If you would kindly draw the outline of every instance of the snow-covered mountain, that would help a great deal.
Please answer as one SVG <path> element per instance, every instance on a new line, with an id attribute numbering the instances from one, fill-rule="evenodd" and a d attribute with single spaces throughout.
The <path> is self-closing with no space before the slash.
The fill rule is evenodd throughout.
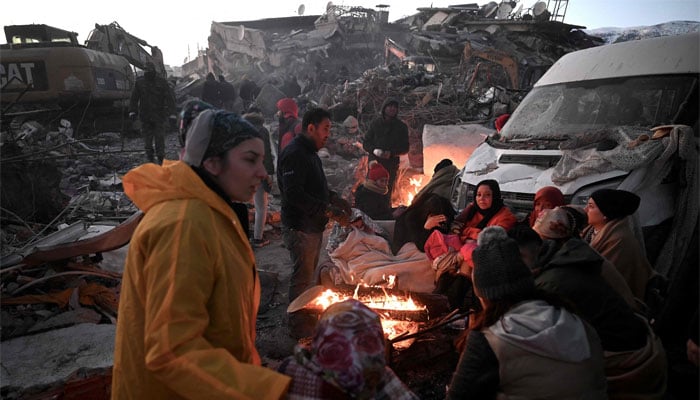
<path id="1" fill-rule="evenodd" d="M 694 21 L 672 21 L 650 26 L 644 26 L 621 28 L 613 27 L 609 27 L 593 29 L 586 29 L 585 32 L 590 35 L 602 38 L 607 44 L 626 41 L 643 39 L 664 36 L 670 36 L 696 32 L 700 32 L 700 22 Z"/>

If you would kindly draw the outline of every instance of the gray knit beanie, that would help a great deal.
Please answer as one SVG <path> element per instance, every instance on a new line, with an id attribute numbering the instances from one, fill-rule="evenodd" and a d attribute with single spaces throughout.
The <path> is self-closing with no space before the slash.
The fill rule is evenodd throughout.
<path id="1" fill-rule="evenodd" d="M 478 246 L 472 253 L 474 265 L 473 282 L 475 291 L 478 296 L 490 300 L 513 299 L 517 300 L 523 298 L 534 291 L 535 285 L 530 269 L 525 265 L 521 258 L 518 245 L 516 241 L 508 237 L 506 232 L 501 226 L 486 227 L 480 234 L 478 240 Z"/>

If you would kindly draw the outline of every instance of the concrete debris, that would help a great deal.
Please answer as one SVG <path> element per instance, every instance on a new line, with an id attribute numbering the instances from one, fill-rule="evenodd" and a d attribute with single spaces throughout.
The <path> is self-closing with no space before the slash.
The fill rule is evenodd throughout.
<path id="1" fill-rule="evenodd" d="M 83 380 L 94 375 L 103 375 L 111 370 L 114 349 L 115 325 L 84 323 L 65 328 L 50 330 L 41 334 L 19 337 L 2 343 L 2 368 L 0 378 L 2 385 L 2 397 L 7 399 L 30 398 L 59 398 L 47 396 L 57 386 L 66 398 L 77 398 L 65 384 L 73 380 Z M 81 397 L 84 398 L 109 398 L 103 394 L 99 397 Z"/>

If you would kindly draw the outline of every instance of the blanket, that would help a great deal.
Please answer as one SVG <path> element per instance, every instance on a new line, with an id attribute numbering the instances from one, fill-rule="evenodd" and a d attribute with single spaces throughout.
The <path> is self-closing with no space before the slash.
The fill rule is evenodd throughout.
<path id="1" fill-rule="evenodd" d="M 353 285 L 364 283 L 368 285 L 386 285 L 389 275 L 395 275 L 395 288 L 400 290 L 430 293 L 435 289 L 435 273 L 432 268 L 432 263 L 424 253 L 420 252 L 414 244 L 410 242 L 401 247 L 397 255 L 393 255 L 388 242 L 382 237 L 354 228 L 340 245 L 328 254 L 338 270 L 338 283 Z"/>

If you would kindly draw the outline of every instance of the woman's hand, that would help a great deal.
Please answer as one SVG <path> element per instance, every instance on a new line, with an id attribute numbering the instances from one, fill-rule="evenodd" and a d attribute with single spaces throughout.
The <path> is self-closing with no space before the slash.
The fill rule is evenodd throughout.
<path id="1" fill-rule="evenodd" d="M 442 214 L 438 215 L 429 215 L 425 222 L 424 227 L 424 229 L 429 230 L 430 230 L 438 226 L 446 221 L 446 216 Z"/>
<path id="2" fill-rule="evenodd" d="M 450 232 L 453 234 L 460 234 L 464 226 L 464 223 L 454 220 L 450 228 Z"/>

